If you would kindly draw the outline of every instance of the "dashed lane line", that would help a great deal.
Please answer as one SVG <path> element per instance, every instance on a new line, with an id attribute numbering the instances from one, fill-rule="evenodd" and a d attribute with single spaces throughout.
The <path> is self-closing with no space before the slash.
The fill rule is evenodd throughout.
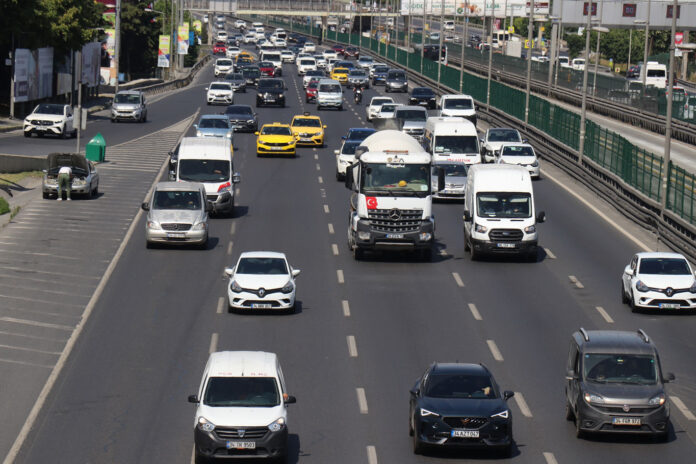
<path id="1" fill-rule="evenodd" d="M 345 283 L 343 270 L 340 270 L 340 269 L 336 271 L 337 273 L 337 279 L 339 284 L 343 284 Z"/>
<path id="2" fill-rule="evenodd" d="M 473 316 L 475 320 L 481 321 L 482 317 L 480 313 L 475 304 L 471 303 L 468 304 L 469 309 Z"/>
<path id="3" fill-rule="evenodd" d="M 318 176 L 318 182 L 319 184 L 323 184 L 323 180 L 322 176 Z"/>
<path id="4" fill-rule="evenodd" d="M 596 309 L 605 320 L 608 323 L 614 323 L 613 319 L 602 306 L 597 306 Z"/>
<path id="5" fill-rule="evenodd" d="M 569 280 L 575 287 L 579 289 L 583 289 L 584 287 L 584 285 L 578 280 L 576 276 L 572 275 L 571 275 L 567 277 L 569 278 Z"/>
<path id="6" fill-rule="evenodd" d="M 231 255 L 233 250 L 233 246 L 234 244 L 231 240 L 228 244 L 227 251 L 227 255 Z"/>
<path id="7" fill-rule="evenodd" d="M 544 247 L 544 250 L 547 256 L 551 259 L 557 259 L 555 254 L 548 248 Z"/>
<path id="8" fill-rule="evenodd" d="M 316 169 L 317 171 L 321 170 L 321 167 L 319 163 L 316 163 Z"/>
<path id="9" fill-rule="evenodd" d="M 669 396 L 672 402 L 677 408 L 683 414 L 687 420 L 692 421 L 696 421 L 696 417 L 688 408 L 681 399 L 675 396 Z"/>
<path id="10" fill-rule="evenodd" d="M 522 393 L 520 392 L 515 392 L 514 398 L 517 405 L 521 412 L 524 416 L 529 418 L 533 417 L 532 413 Z"/>
<path id="11" fill-rule="evenodd" d="M 342 308 L 344 317 L 350 317 L 351 313 L 350 312 L 350 308 L 348 300 L 342 300 Z"/>
<path id="12" fill-rule="evenodd" d="M 233 222 L 230 227 L 230 235 L 234 235 L 236 231 L 236 222 Z"/>
<path id="13" fill-rule="evenodd" d="M 340 255 L 339 254 L 338 244 L 337 246 L 337 244 L 332 244 L 331 246 L 333 255 L 336 256 Z"/>
<path id="14" fill-rule="evenodd" d="M 463 287 L 465 286 L 458 272 L 452 272 L 452 275 L 456 283 L 459 287 Z"/>
<path id="15" fill-rule="evenodd" d="M 318 153 L 317 155 L 315 152 L 314 157 L 314 159 L 317 160 L 319 159 Z"/>
<path id="16" fill-rule="evenodd" d="M 360 413 L 363 414 L 368 414 L 368 408 L 365 390 L 364 388 L 358 387 L 356 390 L 359 408 Z"/>
<path id="17" fill-rule="evenodd" d="M 348 337 L 347 335 L 347 341 L 349 353 L 350 357 L 354 358 L 359 356 L 358 355 L 357 346 L 355 338 L 353 335 L 349 335 Z"/>
<path id="18" fill-rule="evenodd" d="M 330 223 L 329 222 L 328 227 L 329 234 L 333 234 L 335 233 L 334 228 L 332 223 Z"/>
<path id="19" fill-rule="evenodd" d="M 487 340 L 486 342 L 495 360 L 500 362 L 504 361 L 504 359 L 494 340 Z"/>
<path id="20" fill-rule="evenodd" d="M 329 206 L 326 204 L 323 205 L 324 212 L 328 214 L 330 211 Z"/>
<path id="21" fill-rule="evenodd" d="M 224 303 L 225 299 L 224 297 L 219 297 L 217 305 L 216 312 L 218 314 L 222 314 L 223 312 Z"/>
<path id="22" fill-rule="evenodd" d="M 369 445 L 368 447 L 367 445 L 367 450 L 368 464 L 378 464 L 378 462 L 376 450 L 375 446 L 371 445 Z"/>
<path id="23" fill-rule="evenodd" d="M 553 453 L 549 452 L 543 452 L 543 455 L 547 464 L 558 464 L 558 462 L 555 457 Z"/>
<path id="24" fill-rule="evenodd" d="M 219 333 L 212 333 L 209 348 L 209 353 L 213 353 L 217 351 L 219 337 Z"/>

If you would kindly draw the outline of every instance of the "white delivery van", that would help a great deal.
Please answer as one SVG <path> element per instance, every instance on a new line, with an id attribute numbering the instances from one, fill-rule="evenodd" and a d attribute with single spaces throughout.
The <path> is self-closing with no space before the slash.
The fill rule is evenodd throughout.
<path id="1" fill-rule="evenodd" d="M 640 78 L 642 83 L 643 73 L 647 73 L 645 78 L 646 86 L 654 86 L 663 89 L 667 87 L 667 70 L 666 66 L 655 61 L 648 61 L 646 66 L 641 66 L 641 74 Z"/>
<path id="2" fill-rule="evenodd" d="M 282 76 L 282 63 L 283 65 L 282 57 L 280 51 L 270 50 L 263 50 L 261 53 L 261 57 L 260 61 L 268 61 L 272 63 L 275 67 L 276 71 L 275 76 Z"/>
<path id="3" fill-rule="evenodd" d="M 338 109 L 339 111 L 343 111 L 343 90 L 339 81 L 325 78 L 326 79 L 320 79 L 318 84 L 316 100 L 317 104 L 317 110 L 321 110 L 323 108 L 330 107 Z"/>
<path id="4" fill-rule="evenodd" d="M 440 116 L 459 117 L 466 119 L 472 122 L 475 126 L 477 122 L 476 110 L 474 100 L 470 95 L 460 95 L 450 94 L 448 95 L 442 95 L 439 100 Z"/>
<path id="5" fill-rule="evenodd" d="M 197 393 L 189 396 L 188 401 L 197 405 L 194 420 L 194 454 L 196 463 L 229 458 L 267 458 L 276 462 L 285 462 L 288 450 L 288 424 L 287 405 L 297 402 L 295 397 L 288 395 L 284 377 L 277 355 L 273 353 L 257 351 L 225 351 L 210 353 Z"/>
<path id="6" fill-rule="evenodd" d="M 536 213 L 531 177 L 527 169 L 518 165 L 506 165 L 502 164 L 490 165 L 479 164 L 470 167 L 468 172 L 463 214 L 464 224 L 464 243 L 465 251 L 470 251 L 472 261 L 486 254 L 515 254 L 524 256 L 531 261 L 536 261 L 538 238 L 536 227 L 545 220 L 545 212 Z"/>
<path id="7" fill-rule="evenodd" d="M 172 162 L 176 164 L 174 180 L 178 181 L 199 182 L 205 186 L 207 200 L 213 203 L 213 209 L 214 213 L 232 214 L 234 210 L 234 185 L 240 181 L 240 175 L 234 171 L 232 146 L 229 138 L 218 138 L 184 137 L 176 154 L 172 154 Z"/>
<path id="8" fill-rule="evenodd" d="M 457 117 L 429 117 L 426 122 L 423 140 L 424 147 L 433 157 L 434 162 L 445 160 L 455 162 L 462 162 L 468 165 L 482 163 L 478 135 L 475 125 L 468 120 Z"/>

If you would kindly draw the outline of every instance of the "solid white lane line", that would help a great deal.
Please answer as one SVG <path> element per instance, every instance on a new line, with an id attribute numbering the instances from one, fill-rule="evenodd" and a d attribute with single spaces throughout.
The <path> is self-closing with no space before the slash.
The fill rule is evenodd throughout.
<path id="1" fill-rule="evenodd" d="M 330 211 L 329 206 L 326 204 L 323 205 L 324 212 L 328 214 Z"/>
<path id="2" fill-rule="evenodd" d="M 551 259 L 556 259 L 556 257 L 554 253 L 548 248 L 545 247 L 544 249 L 547 256 Z"/>
<path id="3" fill-rule="evenodd" d="M 329 223 L 328 226 L 328 228 L 329 234 L 333 234 L 335 233 L 334 230 L 333 224 Z"/>
<path id="4" fill-rule="evenodd" d="M 236 222 L 233 222 L 230 227 L 230 235 L 234 235 L 236 231 Z"/>
<path id="5" fill-rule="evenodd" d="M 364 388 L 356 388 L 357 395 L 360 413 L 363 414 L 368 414 L 368 407 L 366 398 L 366 394 Z"/>
<path id="6" fill-rule="evenodd" d="M 368 464 L 378 464 L 378 462 L 376 450 L 375 446 L 369 445 L 371 446 L 367 446 L 367 448 Z"/>
<path id="7" fill-rule="evenodd" d="M 219 297 L 217 305 L 216 313 L 218 314 L 222 314 L 223 312 L 224 303 L 225 299 L 224 297 Z"/>
<path id="8" fill-rule="evenodd" d="M 355 338 L 353 335 L 349 335 L 348 337 L 347 335 L 347 341 L 349 353 L 350 357 L 358 357 L 357 347 Z"/>
<path id="9" fill-rule="evenodd" d="M 348 300 L 342 300 L 342 304 L 343 314 L 345 317 L 350 317 L 350 309 Z"/>
<path id="10" fill-rule="evenodd" d="M 61 354 L 61 352 L 58 352 L 42 350 L 31 348 L 22 347 L 14 346 L 10 345 L 0 344 L 0 348 L 8 349 L 10 350 L 25 351 L 51 355 L 55 355 L 57 356 Z"/>
<path id="11" fill-rule="evenodd" d="M 452 272 L 453 277 L 456 283 L 459 287 L 463 287 L 465 286 L 458 272 Z"/>
<path id="12" fill-rule="evenodd" d="M 322 184 L 323 183 L 323 179 L 322 176 L 318 176 L 318 183 Z"/>
<path id="13" fill-rule="evenodd" d="M 584 287 L 584 285 L 578 280 L 576 276 L 572 275 L 570 275 L 569 278 L 570 282 L 576 286 L 576 288 L 581 289 L 585 288 Z"/>
<path id="14" fill-rule="evenodd" d="M 486 342 L 493 356 L 496 361 L 501 361 L 501 363 L 504 359 L 501 353 L 496 344 L 493 340 L 487 340 Z"/>
<path id="15" fill-rule="evenodd" d="M 522 413 L 525 417 L 533 417 L 532 413 L 526 402 L 522 393 L 520 392 L 515 392 L 514 398 L 516 402 L 518 407 Z"/>
<path id="16" fill-rule="evenodd" d="M 331 245 L 332 249 L 332 252 L 334 256 L 338 256 L 339 255 L 339 251 L 338 246 L 337 244 L 333 244 Z"/>
<path id="17" fill-rule="evenodd" d="M 2 358 L 0 358 L 0 362 L 5 363 L 21 365 L 33 367 L 39 367 L 44 368 L 51 369 L 55 366 L 51 365 L 46 365 L 28 362 L 14 360 Z M 7 460 L 3 462 L 8 464 L 12 462 L 14 461 Z"/>
<path id="18" fill-rule="evenodd" d="M 217 351 L 218 342 L 219 338 L 219 334 L 217 333 L 212 333 L 209 348 L 209 353 L 213 353 Z"/>
<path id="19" fill-rule="evenodd" d="M 234 242 L 230 241 L 227 248 L 227 255 L 231 255 L 233 250 L 233 243 Z"/>
<path id="20" fill-rule="evenodd" d="M 469 303 L 468 306 L 474 318 L 474 319 L 479 321 L 482 320 L 482 317 L 475 304 L 471 303 Z"/>
<path id="21" fill-rule="evenodd" d="M 549 452 L 543 452 L 543 455 L 545 459 L 547 464 L 558 464 L 558 462 L 555 457 L 553 453 Z"/>
<path id="22" fill-rule="evenodd" d="M 600 306 L 597 306 L 596 309 L 605 320 L 608 323 L 614 323 L 614 321 L 604 308 Z"/>
<path id="23" fill-rule="evenodd" d="M 696 421 L 696 417 L 688 408 L 681 399 L 675 396 L 669 395 L 672 402 L 679 410 L 683 414 L 687 420 L 692 421 Z"/>
<path id="24" fill-rule="evenodd" d="M 338 269 L 340 270 L 337 270 L 337 276 L 338 282 L 339 284 L 343 284 L 345 282 L 344 278 L 344 274 L 342 270 Z"/>

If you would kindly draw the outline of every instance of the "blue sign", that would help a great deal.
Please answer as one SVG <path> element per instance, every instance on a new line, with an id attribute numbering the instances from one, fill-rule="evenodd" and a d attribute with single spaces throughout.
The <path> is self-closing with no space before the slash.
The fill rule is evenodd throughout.
<path id="1" fill-rule="evenodd" d="M 189 44 L 192 45 L 194 44 L 194 33 L 193 31 L 189 31 Z"/>

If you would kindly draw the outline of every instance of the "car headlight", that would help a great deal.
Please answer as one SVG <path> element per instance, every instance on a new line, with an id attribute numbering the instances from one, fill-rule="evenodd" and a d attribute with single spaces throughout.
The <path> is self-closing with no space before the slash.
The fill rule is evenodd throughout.
<path id="1" fill-rule="evenodd" d="M 247 121 L 248 124 L 253 124 L 255 121 L 252 119 L 248 120 Z"/>
<path id="2" fill-rule="evenodd" d="M 268 429 L 272 432 L 277 432 L 281 430 L 285 425 L 285 419 L 281 417 L 276 420 L 270 424 L 268 425 Z"/>
<path id="3" fill-rule="evenodd" d="M 77 178 L 73 180 L 73 185 L 78 186 L 82 186 L 86 185 L 86 181 L 85 179 L 81 179 Z"/>
<path id="4" fill-rule="evenodd" d="M 434 417 L 439 417 L 440 415 L 436 413 L 431 411 L 424 408 L 420 408 L 420 413 L 421 417 L 433 416 Z"/>
<path id="5" fill-rule="evenodd" d="M 639 279 L 636 284 L 636 290 L 640 291 L 641 292 L 647 292 L 649 291 L 649 287 L 641 281 Z"/>
<path id="6" fill-rule="evenodd" d="M 232 138 L 232 134 L 233 133 L 229 132 L 226 134 L 226 138 L 232 139 L 230 138 Z"/>
<path id="7" fill-rule="evenodd" d="M 155 230 L 160 230 L 161 228 L 158 222 L 149 220 L 151 221 L 147 221 L 147 228 Z"/>
<path id="8" fill-rule="evenodd" d="M 203 431 L 207 432 L 211 432 L 215 429 L 215 425 L 204 417 L 200 416 L 198 419 L 198 428 Z"/>
<path id="9" fill-rule="evenodd" d="M 536 160 L 530 165 L 533 167 L 538 167 L 539 165 L 539 164 L 538 160 Z"/>
<path id="10" fill-rule="evenodd" d="M 481 225 L 476 223 L 475 226 L 475 232 L 482 233 L 486 233 L 487 231 L 487 227 Z"/>
<path id="11" fill-rule="evenodd" d="M 528 234 L 532 234 L 536 232 L 536 228 L 535 225 L 530 225 L 524 229 L 524 232 Z"/>
<path id="12" fill-rule="evenodd" d="M 664 393 L 660 393 L 649 400 L 647 404 L 655 406 L 660 406 L 664 404 L 666 400 L 666 397 Z"/>
<path id="13" fill-rule="evenodd" d="M 197 137 L 201 137 L 202 136 L 202 132 L 200 131 L 196 131 L 196 135 Z"/>
<path id="14" fill-rule="evenodd" d="M 587 403 L 601 404 L 605 403 L 605 401 L 603 397 L 592 393 L 587 393 L 587 391 L 584 395 L 584 398 Z"/>
<path id="15" fill-rule="evenodd" d="M 500 417 L 498 418 L 508 419 L 509 417 L 509 410 L 505 410 L 491 416 L 493 418 Z"/>
<path id="16" fill-rule="evenodd" d="M 192 227 L 192 230 L 206 230 L 207 226 L 207 222 L 199 222 Z"/>
<path id="17" fill-rule="evenodd" d="M 281 292 L 284 293 L 288 294 L 292 292 L 294 289 L 295 288 L 293 283 L 291 282 L 293 281 L 289 281 L 285 286 L 281 288 Z"/>
<path id="18" fill-rule="evenodd" d="M 692 293 L 696 293 L 696 279 L 692 284 L 689 290 Z"/>
<path id="19" fill-rule="evenodd" d="M 230 283 L 230 290 L 233 292 L 238 293 L 243 291 L 242 287 L 234 280 Z"/>

